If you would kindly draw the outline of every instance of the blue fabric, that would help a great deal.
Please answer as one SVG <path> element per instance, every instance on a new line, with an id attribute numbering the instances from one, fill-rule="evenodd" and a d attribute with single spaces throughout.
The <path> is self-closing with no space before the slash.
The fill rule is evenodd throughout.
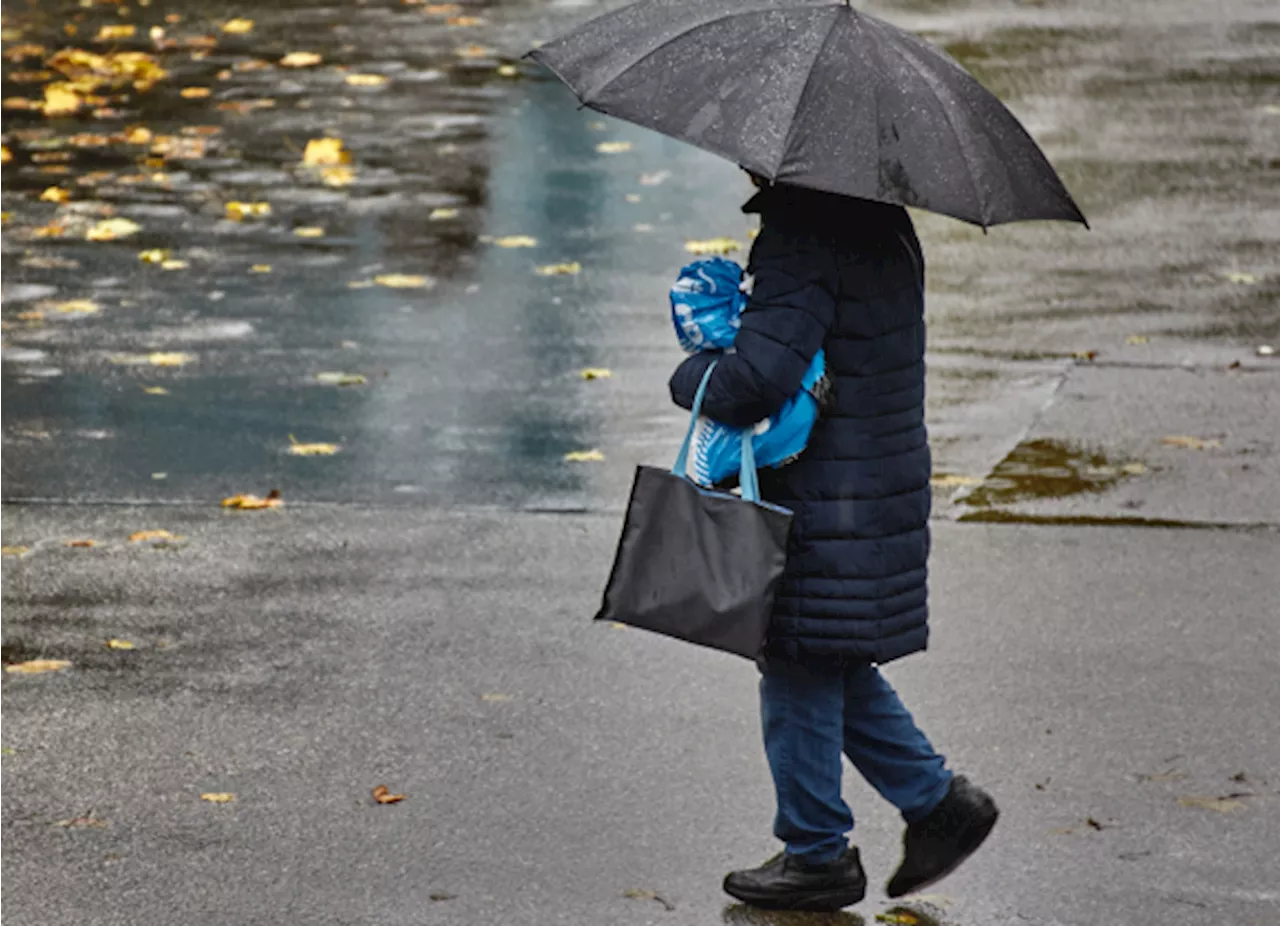
<path id="1" fill-rule="evenodd" d="M 743 269 L 736 263 L 720 257 L 692 262 L 683 268 L 670 292 L 673 324 L 682 347 L 689 352 L 731 348 L 740 326 L 740 315 L 749 300 L 742 290 Z M 820 411 L 814 391 L 825 370 L 825 356 L 821 350 L 814 356 L 797 392 L 788 399 L 777 413 L 753 425 L 752 445 L 758 466 L 779 467 L 795 459 L 805 448 Z M 703 486 L 715 486 L 738 474 L 741 465 L 743 429 L 727 426 L 706 416 L 698 419 L 693 433 L 690 478 Z"/>
<path id="2" fill-rule="evenodd" d="M 670 292 L 672 319 L 680 345 L 688 353 L 709 349 L 725 349 L 731 346 L 739 327 L 739 317 L 748 300 L 742 289 L 742 269 L 736 262 L 717 257 L 693 262 L 682 268 Z"/>
<path id="3" fill-rule="evenodd" d="M 903 208 L 778 186 L 757 197 L 745 208 L 762 213 L 763 225 L 747 266 L 755 284 L 731 351 L 704 351 L 689 357 L 670 380 L 673 399 L 687 409 L 708 364 L 718 361 L 706 393 L 703 414 L 729 426 L 744 427 L 775 414 L 798 390 L 815 355 L 824 349 L 833 391 L 828 410 L 812 429 L 805 454 L 780 470 L 761 470 L 762 497 L 795 512 L 786 570 L 780 586 L 767 646 L 770 656 L 794 659 L 819 658 L 883 663 L 927 647 L 927 577 L 931 461 L 924 421 L 924 260 L 910 220 Z"/>
<path id="4" fill-rule="evenodd" d="M 834 860 L 847 849 L 846 835 L 854 826 L 853 815 L 841 796 L 842 751 L 868 782 L 911 823 L 928 815 L 948 792 L 952 775 L 878 669 L 870 664 L 804 666 L 794 662 L 765 661 L 760 686 L 765 747 L 776 790 L 777 808 L 774 831 L 789 853 L 813 864 Z"/>

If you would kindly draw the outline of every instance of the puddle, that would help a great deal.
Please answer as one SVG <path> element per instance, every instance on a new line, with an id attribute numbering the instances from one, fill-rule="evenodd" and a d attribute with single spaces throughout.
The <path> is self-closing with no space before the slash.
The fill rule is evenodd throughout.
<path id="1" fill-rule="evenodd" d="M 1115 486 L 1122 480 L 1138 476 L 1146 471 L 1145 466 L 1135 461 L 1113 461 L 1101 453 L 1079 446 L 1049 439 L 1022 442 L 1002 460 L 979 486 L 960 500 L 962 504 L 978 508 L 1005 505 L 1033 499 L 1061 498 L 1086 493 L 1102 493 Z"/>

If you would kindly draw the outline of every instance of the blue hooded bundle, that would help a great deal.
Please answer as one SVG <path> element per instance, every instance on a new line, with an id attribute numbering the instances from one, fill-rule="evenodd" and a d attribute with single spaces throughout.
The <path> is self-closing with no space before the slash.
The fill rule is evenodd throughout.
<path id="1" fill-rule="evenodd" d="M 721 257 L 692 262 L 683 268 L 670 292 L 673 321 L 678 339 L 686 352 L 717 350 L 731 351 L 740 323 L 740 316 L 747 303 L 741 266 Z M 777 414 L 754 425 L 753 446 L 758 467 L 779 467 L 795 459 L 804 449 L 819 414 L 819 404 L 813 393 L 825 371 L 825 353 L 818 351 L 802 381 L 802 388 Z M 740 430 L 702 416 L 695 425 L 687 474 L 701 485 L 713 486 L 739 473 L 741 458 Z"/>

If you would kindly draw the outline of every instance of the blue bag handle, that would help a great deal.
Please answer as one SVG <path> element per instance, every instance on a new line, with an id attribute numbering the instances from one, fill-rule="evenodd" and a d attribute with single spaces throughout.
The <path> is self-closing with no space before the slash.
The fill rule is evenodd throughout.
<path id="1" fill-rule="evenodd" d="M 706 370 L 694 398 L 689 426 L 672 469 L 673 474 L 688 479 L 688 457 L 693 437 L 709 381 L 718 361 L 713 361 Z M 741 429 L 741 447 L 740 482 L 743 499 L 752 502 L 760 502 L 758 478 L 753 445 L 753 428 Z"/>

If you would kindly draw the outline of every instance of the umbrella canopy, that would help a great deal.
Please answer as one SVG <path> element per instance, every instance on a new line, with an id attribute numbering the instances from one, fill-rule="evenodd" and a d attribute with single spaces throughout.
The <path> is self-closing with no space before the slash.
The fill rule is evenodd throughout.
<path id="1" fill-rule="evenodd" d="M 1088 223 L 1043 153 L 1011 112 L 948 55 L 921 39 L 838 0 L 643 0 L 595 19 L 532 52 L 531 57 L 548 67 L 590 108 L 653 129 L 725 157 L 770 180 L 872 200 L 927 209 L 986 227 L 1019 220 L 1054 219 Z"/>

